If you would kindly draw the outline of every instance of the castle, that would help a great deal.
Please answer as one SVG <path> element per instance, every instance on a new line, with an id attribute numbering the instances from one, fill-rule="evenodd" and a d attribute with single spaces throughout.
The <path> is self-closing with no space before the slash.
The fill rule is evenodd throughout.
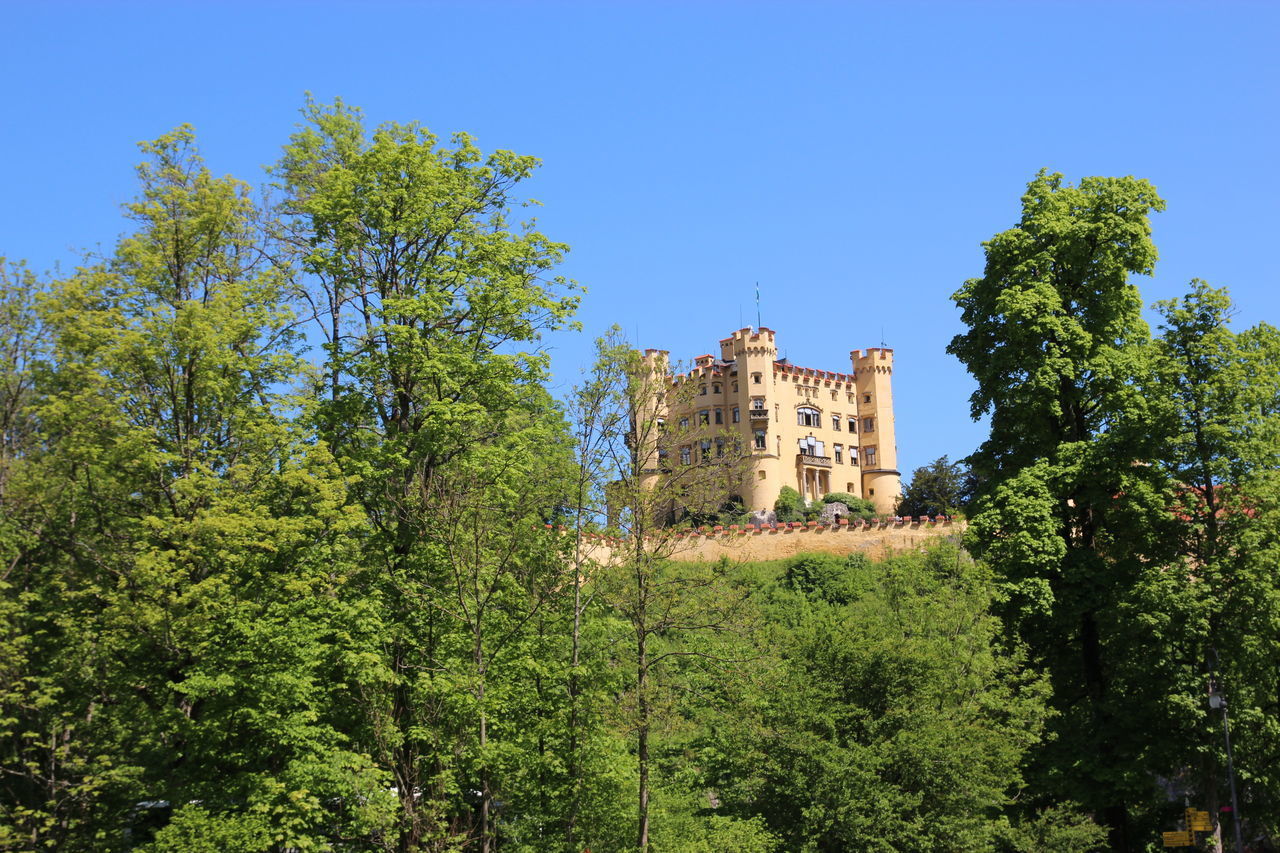
<path id="1" fill-rule="evenodd" d="M 748 511 L 771 511 L 782 487 L 790 486 L 811 502 L 830 492 L 846 492 L 872 501 L 878 514 L 893 515 L 901 490 L 897 465 L 891 382 L 894 351 L 885 347 L 851 351 L 849 373 L 798 367 L 778 358 L 775 331 L 746 327 L 720 341 L 720 356 L 700 355 L 689 372 L 671 375 L 668 351 L 649 349 L 643 353 L 643 364 L 651 376 L 660 377 L 665 391 L 656 395 L 656 419 L 668 427 L 671 445 L 660 450 L 667 461 L 646 473 L 652 485 L 662 475 L 660 467 L 708 462 L 722 454 L 726 439 L 742 449 L 744 465 L 737 492 Z"/>

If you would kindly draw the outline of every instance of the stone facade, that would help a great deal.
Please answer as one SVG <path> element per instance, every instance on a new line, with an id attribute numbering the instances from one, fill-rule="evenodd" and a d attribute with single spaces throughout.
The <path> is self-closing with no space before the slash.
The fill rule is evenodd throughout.
<path id="1" fill-rule="evenodd" d="M 845 492 L 872 500 L 879 514 L 892 515 L 901 492 L 896 453 L 892 390 L 893 349 L 879 348 L 851 351 L 848 373 L 799 367 L 779 358 L 775 331 L 765 328 L 754 330 L 747 327 L 720 341 L 720 355 L 699 355 L 691 371 L 671 374 L 667 351 L 647 349 L 642 357 L 650 376 L 660 377 L 665 393 L 656 394 L 656 409 L 649 414 L 660 419 L 669 438 L 663 450 L 666 466 L 698 464 L 717 455 L 724 440 L 733 441 L 747 456 L 737 492 L 749 512 L 771 512 L 782 486 L 791 486 L 812 502 L 831 492 Z M 649 476 L 656 484 L 662 465 L 654 465 Z"/>

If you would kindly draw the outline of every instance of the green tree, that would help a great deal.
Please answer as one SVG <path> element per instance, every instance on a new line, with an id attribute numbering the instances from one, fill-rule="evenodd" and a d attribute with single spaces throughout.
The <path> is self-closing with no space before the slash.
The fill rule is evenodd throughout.
<path id="1" fill-rule="evenodd" d="M 783 486 L 780 490 L 774 506 L 777 522 L 786 523 L 804 520 L 805 510 L 804 500 L 798 491 L 788 486 Z"/>
<path id="2" fill-rule="evenodd" d="M 1022 787 L 1020 767 L 1027 750 L 1039 741 L 1046 714 L 1044 680 L 1025 668 L 1018 655 L 1001 653 L 1000 626 L 990 611 L 998 591 L 990 573 L 951 545 L 901 556 L 880 563 L 809 555 L 787 563 L 780 584 L 756 586 L 751 603 L 766 615 L 757 637 L 759 660 L 748 672 L 716 686 L 695 741 L 702 782 L 719 803 L 717 814 L 742 817 L 759 816 L 783 841 L 784 850 L 990 850 L 1009 828 L 1003 813 Z"/>
<path id="3" fill-rule="evenodd" d="M 390 813 L 385 778 L 361 755 L 348 749 L 332 709 L 349 700 L 339 662 L 359 651 L 340 639 L 358 615 L 344 604 L 343 535 L 354 519 L 343 508 L 345 488 L 328 455 L 283 415 L 294 404 L 280 393 L 302 373 L 282 274 L 266 262 L 247 186 L 205 169 L 188 128 L 181 128 L 141 147 L 149 157 L 138 170 L 142 193 L 126 210 L 138 229 L 119 243 L 113 256 L 55 284 L 40 309 L 50 346 L 28 409 L 39 426 L 39 454 L 30 454 L 20 490 L 4 496 L 26 519 L 32 534 L 11 555 L 9 582 L 21 607 L 16 627 L 25 656 L 16 702 L 5 712 L 5 821 L 32 845 L 112 850 L 144 801 L 172 803 L 178 825 L 203 820 L 241 822 L 243 849 L 316 846 L 338 837 L 376 834 Z"/>
<path id="4" fill-rule="evenodd" d="M 1074 187 L 1043 171 L 1027 186 L 1018 225 L 987 240 L 984 276 L 967 281 L 954 296 L 968 329 L 947 348 L 964 363 L 979 384 L 971 399 L 974 418 L 990 414 L 991 435 L 969 461 L 981 484 L 968 540 L 976 556 L 987 558 L 1008 584 L 1008 621 L 1053 680 L 1053 738 L 1038 754 L 1038 790 L 1057 800 L 1072 799 L 1105 816 L 1115 849 L 1132 849 L 1139 843 L 1130 826 L 1131 811 L 1160 796 L 1141 758 L 1148 737 L 1140 722 L 1152 689 L 1142 667 L 1159 653 L 1135 627 L 1130 606 L 1144 566 L 1167 556 L 1158 520 L 1167 516 L 1168 480 L 1144 462 L 1154 457 L 1149 406 L 1138 384 L 1146 369 L 1149 337 L 1132 274 L 1150 274 L 1157 258 L 1147 217 L 1165 206 L 1150 183 L 1132 178 L 1086 178 Z"/>
<path id="5" fill-rule="evenodd" d="M 919 516 L 954 515 L 962 510 L 966 502 L 967 473 L 961 463 L 953 463 L 944 455 L 928 465 L 915 469 L 910 480 L 904 488 L 896 510 L 899 515 L 915 517 Z"/>
<path id="6" fill-rule="evenodd" d="M 674 692 L 671 681 L 679 667 L 694 657 L 714 667 L 723 657 L 698 642 L 733 628 L 738 597 L 725 590 L 722 573 L 710 566 L 675 564 L 670 560 L 680 547 L 682 531 L 668 522 L 682 516 L 697 518 L 715 514 L 723 504 L 725 495 L 737 493 L 745 471 L 746 451 L 730 432 L 699 423 L 677 428 L 667 423 L 666 409 L 684 410 L 698 383 L 673 378 L 666 360 L 643 358 L 616 335 L 599 342 L 596 376 L 621 378 L 626 384 L 611 398 L 617 412 L 604 416 L 608 422 L 627 424 L 627 432 L 614 434 L 603 449 L 611 525 L 625 537 L 596 586 L 602 598 L 626 623 L 630 634 L 622 661 L 632 674 L 626 704 L 626 727 L 633 741 L 637 768 L 635 850 L 648 851 L 651 837 L 655 729 L 671 715 Z M 684 455 L 677 449 L 700 447 L 703 453 Z M 719 438 L 721 451 L 713 455 L 709 450 Z"/>
<path id="7" fill-rule="evenodd" d="M 1280 334 L 1265 324 L 1237 334 L 1229 328 L 1231 305 L 1227 292 L 1195 279 L 1185 297 L 1156 303 L 1162 319 L 1148 395 L 1159 402 L 1161 451 L 1153 461 L 1175 482 L 1174 531 L 1182 560 L 1172 568 L 1181 582 L 1178 599 L 1183 605 L 1178 620 L 1156 626 L 1166 638 L 1170 654 L 1165 676 L 1168 688 L 1166 731 L 1179 733 L 1173 740 L 1183 751 L 1170 759 L 1200 770 L 1198 785 L 1210 810 L 1216 815 L 1225 774 L 1219 718 L 1205 709 L 1206 661 L 1219 661 L 1217 678 L 1227 689 L 1241 751 L 1236 757 L 1246 784 L 1245 816 L 1271 815 L 1280 801 L 1280 780 L 1269 757 L 1280 745 L 1272 726 L 1257 724 L 1271 715 L 1280 686 L 1272 662 L 1280 651 L 1280 637 L 1275 630 L 1280 592 L 1273 571 L 1279 540 L 1274 522 L 1278 498 L 1275 472 L 1280 466 Z M 1150 597 L 1168 597 L 1158 577 L 1152 579 Z"/>
<path id="8" fill-rule="evenodd" d="M 320 327 L 326 332 L 326 400 L 315 408 L 315 420 L 353 486 L 352 497 L 369 523 L 362 559 L 379 570 L 366 591 L 378 614 L 382 683 L 365 697 L 366 737 L 380 763 L 392 773 L 400 800 L 397 850 L 442 849 L 467 836 L 489 851 L 494 841 L 495 768 L 499 760 L 488 733 L 494 653 L 513 644 L 553 589 L 555 544 L 538 529 L 565 492 L 544 486 L 568 447 L 542 388 L 548 357 L 536 348 L 541 332 L 563 325 L 576 306 L 572 283 L 549 274 L 567 249 L 528 225 L 513 226 L 514 190 L 538 165 L 537 159 L 499 150 L 485 156 L 464 133 L 449 147 L 418 125 L 385 124 L 368 134 L 358 112 L 338 103 L 329 108 L 308 102 L 304 125 L 292 138 L 276 171 L 284 187 L 285 234 L 298 251 Z M 474 809 L 466 791 L 479 791 Z"/>

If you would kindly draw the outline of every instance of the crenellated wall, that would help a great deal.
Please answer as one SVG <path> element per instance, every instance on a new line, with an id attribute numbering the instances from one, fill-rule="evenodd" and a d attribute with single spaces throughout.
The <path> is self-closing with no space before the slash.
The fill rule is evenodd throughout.
<path id="1" fill-rule="evenodd" d="M 887 518 L 867 523 L 857 520 L 851 523 L 843 519 L 838 524 L 827 525 L 817 522 L 770 525 L 718 526 L 675 534 L 675 543 L 671 555 L 671 559 L 717 561 L 723 556 L 735 561 L 762 561 L 784 559 L 806 553 L 824 553 L 842 556 L 861 552 L 873 559 L 879 559 L 890 553 L 918 549 L 937 539 L 954 537 L 958 541 L 967 527 L 963 520 L 940 516 L 935 519 Z M 599 562 L 611 562 L 614 551 L 624 545 L 624 541 L 599 535 L 589 535 L 588 556 Z"/>

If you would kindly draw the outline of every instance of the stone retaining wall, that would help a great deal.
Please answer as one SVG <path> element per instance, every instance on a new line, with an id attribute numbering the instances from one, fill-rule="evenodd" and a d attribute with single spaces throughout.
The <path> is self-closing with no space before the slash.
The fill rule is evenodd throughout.
<path id="1" fill-rule="evenodd" d="M 819 522 L 719 527 L 705 527 L 677 535 L 671 558 L 679 560 L 718 560 L 723 556 L 735 561 L 761 561 L 783 559 L 805 553 L 826 553 L 836 555 L 864 553 L 875 560 L 893 552 L 918 549 L 939 538 L 954 538 L 958 543 L 967 526 L 963 520 L 940 516 L 936 518 L 887 518 L 865 523 L 856 519 L 852 524 L 843 518 L 838 524 L 828 525 Z M 623 544 L 623 540 L 589 534 L 590 556 L 599 562 L 609 562 L 614 550 Z"/>

